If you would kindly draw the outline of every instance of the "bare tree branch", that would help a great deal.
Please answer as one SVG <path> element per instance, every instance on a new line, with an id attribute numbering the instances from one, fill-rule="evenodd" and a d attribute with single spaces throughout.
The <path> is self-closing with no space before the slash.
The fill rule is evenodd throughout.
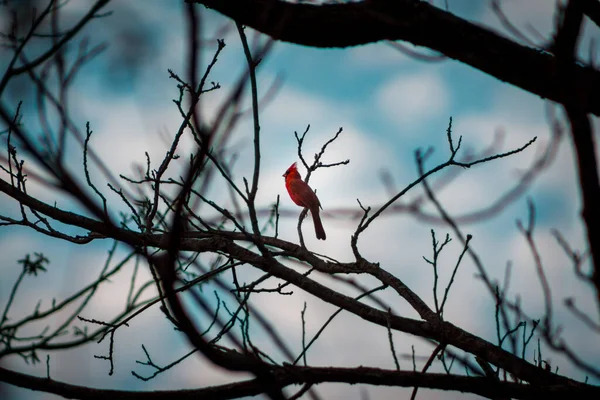
<path id="1" fill-rule="evenodd" d="M 219 12 L 244 25 L 249 26 L 277 40 L 314 47 L 347 47 L 387 40 L 403 40 L 418 46 L 426 47 L 478 69 L 502 81 L 507 82 L 539 96 L 563 104 L 572 104 L 575 92 L 580 100 L 577 106 L 583 111 L 600 116 L 600 73 L 592 68 L 578 65 L 573 62 L 571 80 L 569 84 L 560 79 L 558 72 L 560 61 L 545 49 L 527 47 L 505 38 L 489 30 L 422 1 L 408 0 L 369 0 L 318 5 L 288 2 L 281 0 L 185 0 L 202 4 Z"/>

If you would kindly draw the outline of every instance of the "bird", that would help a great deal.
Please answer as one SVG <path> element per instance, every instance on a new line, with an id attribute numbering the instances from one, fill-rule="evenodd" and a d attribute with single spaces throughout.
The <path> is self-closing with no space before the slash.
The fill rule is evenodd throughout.
<path id="1" fill-rule="evenodd" d="M 326 236 L 320 217 L 319 212 L 322 207 L 318 198 L 314 191 L 310 188 L 308 184 L 303 181 L 298 171 L 296 163 L 293 163 L 282 176 L 285 178 L 285 186 L 293 202 L 299 206 L 310 210 L 314 224 L 317 239 L 325 240 Z"/>

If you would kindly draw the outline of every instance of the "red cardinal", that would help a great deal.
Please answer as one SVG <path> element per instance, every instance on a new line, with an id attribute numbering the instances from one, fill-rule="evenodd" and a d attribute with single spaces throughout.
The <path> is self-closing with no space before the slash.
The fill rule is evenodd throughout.
<path id="1" fill-rule="evenodd" d="M 302 207 L 310 210 L 313 220 L 317 239 L 325 240 L 326 236 L 319 214 L 320 202 L 313 190 L 302 180 L 297 168 L 296 163 L 293 163 L 283 175 L 285 178 L 285 184 L 288 192 L 293 202 Z"/>

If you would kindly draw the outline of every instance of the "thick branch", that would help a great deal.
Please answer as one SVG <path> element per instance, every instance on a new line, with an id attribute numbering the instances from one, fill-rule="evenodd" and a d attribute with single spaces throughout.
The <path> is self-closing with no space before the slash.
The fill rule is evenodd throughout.
<path id="1" fill-rule="evenodd" d="M 450 390 L 471 393 L 490 398 L 501 396 L 522 399 L 537 399 L 552 396 L 568 396 L 572 398 L 598 398 L 600 394 L 600 387 L 588 385 L 531 385 L 519 383 L 493 381 L 486 377 L 475 377 L 433 373 L 424 374 L 413 371 L 401 371 L 362 367 L 354 368 L 298 367 L 283 366 L 285 367 L 273 367 L 276 385 L 287 386 L 293 384 L 335 382 L 354 384 L 364 384 L 403 387 L 416 387 L 443 390 Z M 262 393 L 261 386 L 257 380 L 246 381 L 200 389 L 165 391 L 140 392 L 97 389 L 73 385 L 49 379 L 35 377 L 6 369 L 0 367 L 0 380 L 21 387 L 57 394 L 67 398 L 106 399 L 165 399 L 169 398 L 186 399 L 228 399 L 256 395 Z"/>
<path id="2" fill-rule="evenodd" d="M 559 78 L 558 58 L 542 49 L 535 49 L 524 46 L 422 1 L 408 0 L 370 0 L 353 3 L 340 3 L 319 5 L 289 3 L 279 0 L 194 0 L 231 18 L 237 22 L 251 27 L 277 40 L 315 47 L 348 47 L 385 40 L 401 40 L 429 48 L 482 71 L 498 79 L 558 103 L 571 104 L 576 93 L 583 111 L 600 115 L 600 71 L 572 63 L 573 78 L 568 84 Z"/>
<path id="3" fill-rule="evenodd" d="M 582 217 L 585 223 L 587 232 L 587 237 L 594 267 L 592 274 L 592 282 L 596 288 L 597 304 L 600 308 L 600 211 L 598 208 L 598 202 L 600 198 L 600 181 L 597 168 L 597 161 L 595 151 L 596 145 L 589 117 L 569 107 L 565 108 L 571 127 L 573 142 L 577 156 L 577 169 L 583 206 Z"/>
<path id="4" fill-rule="evenodd" d="M 589 118 L 584 111 L 585 98 L 574 97 L 572 104 L 565 104 L 565 110 L 570 123 L 573 142 L 577 158 L 577 169 L 583 206 L 582 215 L 586 227 L 588 240 L 593 266 L 592 281 L 596 289 L 597 299 L 597 304 L 600 308 L 600 213 L 597 208 L 600 197 L 600 179 L 598 172 L 596 153 L 596 146 L 593 129 Z M 556 34 L 554 44 L 555 52 L 560 62 L 559 66 L 563 82 L 570 83 L 574 75 L 573 66 L 584 15 L 584 0 L 570 0 L 567 4 L 562 22 Z"/>
<path id="5" fill-rule="evenodd" d="M 195 238 L 185 237 L 179 240 L 178 251 L 209 252 L 222 252 L 296 286 L 309 293 L 327 302 L 354 314 L 363 319 L 379 325 L 418 336 L 449 344 L 482 358 L 490 363 L 510 372 L 515 376 L 530 383 L 553 382 L 558 383 L 577 382 L 543 370 L 512 354 L 494 345 L 447 322 L 434 320 L 425 322 L 398 316 L 391 316 L 386 312 L 356 301 L 352 298 L 334 291 L 294 270 L 286 267 L 273 258 L 263 256 L 235 243 L 236 240 L 248 240 L 253 238 L 246 233 L 235 233 L 219 232 L 218 234 L 196 233 Z M 143 234 L 115 227 L 75 214 L 59 210 L 35 199 L 17 190 L 0 179 L 0 189 L 25 205 L 67 224 L 91 230 L 99 234 L 119 240 L 134 246 L 146 246 L 167 249 L 169 244 L 169 235 L 155 234 Z M 327 263 L 313 256 L 298 246 L 279 239 L 264 236 L 260 238 L 264 244 L 286 250 L 288 256 L 302 260 L 323 271 L 334 268 L 336 263 Z M 361 272 L 361 268 L 354 266 L 355 272 Z M 339 266 L 349 268 L 352 264 Z"/>

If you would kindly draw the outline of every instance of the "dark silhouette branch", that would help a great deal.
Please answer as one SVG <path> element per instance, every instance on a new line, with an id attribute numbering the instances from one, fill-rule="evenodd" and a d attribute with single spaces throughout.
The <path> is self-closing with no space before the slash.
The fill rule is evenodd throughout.
<path id="1" fill-rule="evenodd" d="M 179 251 L 191 251 L 199 253 L 216 252 L 229 255 L 236 259 L 254 266 L 259 269 L 296 286 L 316 296 L 326 302 L 344 309 L 363 319 L 384 327 L 389 325 L 392 329 L 435 340 L 442 341 L 480 357 L 495 365 L 507 370 L 519 378 L 529 382 L 575 382 L 571 380 L 543 370 L 512 354 L 448 322 L 442 321 L 435 317 L 435 313 L 427 307 L 417 295 L 391 274 L 380 267 L 365 261 L 344 264 L 324 261 L 300 246 L 281 240 L 264 236 L 260 238 L 265 245 L 278 247 L 286 252 L 288 256 L 305 262 L 319 271 L 327 273 L 343 272 L 350 273 L 367 273 L 392 287 L 427 319 L 427 322 L 396 316 L 391 316 L 385 311 L 357 302 L 352 298 L 337 292 L 283 265 L 275 259 L 257 254 L 234 242 L 236 241 L 253 240 L 247 233 L 220 232 L 219 237 L 206 233 L 189 233 L 180 238 L 178 245 Z M 71 213 L 61 211 L 62 222 L 81 227 L 92 226 L 102 233 L 134 246 L 143 246 L 167 249 L 172 242 L 169 234 L 157 234 L 151 235 L 134 232 L 119 228 L 101 228 L 102 223 Z M 28 206 L 35 205 L 51 213 L 58 210 L 13 189 L 8 183 L 0 181 L 0 191 L 11 190 L 16 191 L 15 197 Z"/>
<path id="2" fill-rule="evenodd" d="M 238 22 L 281 41 L 319 48 L 348 47 L 386 40 L 391 41 L 400 40 L 428 48 L 541 97 L 563 104 L 572 104 L 575 92 L 580 100 L 577 106 L 583 111 L 600 116 L 600 71 L 571 62 L 572 75 L 569 84 L 560 78 L 560 60 L 546 49 L 526 47 L 489 30 L 422 1 L 410 0 L 369 0 L 357 2 L 318 5 L 290 3 L 280 0 L 185 0 L 203 4 Z"/>
<path id="3" fill-rule="evenodd" d="M 582 215 L 587 231 L 587 237 L 593 265 L 592 282 L 596 288 L 597 304 L 600 312 L 600 212 L 597 207 L 600 196 L 600 179 L 596 154 L 596 144 L 590 118 L 586 113 L 585 105 L 586 99 L 576 91 L 571 102 L 563 103 L 571 129 L 571 135 L 577 158 L 577 169 L 583 206 Z M 576 57 L 577 49 L 584 16 L 584 0 L 570 0 L 566 6 L 561 24 L 558 28 L 553 46 L 555 53 L 559 59 L 559 70 L 561 74 L 561 80 L 570 84 L 575 84 L 573 63 Z"/>
<path id="4" fill-rule="evenodd" d="M 506 397 L 522 399 L 537 399 L 549 396 L 568 396 L 574 398 L 597 398 L 600 394 L 600 388 L 588 385 L 555 385 L 551 384 L 535 385 L 524 385 L 512 382 L 499 382 L 486 377 L 478 377 L 447 374 L 389 370 L 364 367 L 348 368 L 309 367 L 296 366 L 273 367 L 274 383 L 281 386 L 308 383 L 315 384 L 329 382 L 356 384 L 382 385 L 396 387 L 416 387 L 443 390 L 450 390 L 476 394 L 490 398 Z M 258 380 L 252 380 L 199 389 L 143 392 L 97 389 L 73 385 L 49 379 L 36 377 L 13 371 L 0 367 L 0 380 L 21 387 L 57 394 L 67 398 L 104 399 L 168 399 L 172 398 L 183 399 L 229 399 L 257 395 L 264 392 Z"/>

